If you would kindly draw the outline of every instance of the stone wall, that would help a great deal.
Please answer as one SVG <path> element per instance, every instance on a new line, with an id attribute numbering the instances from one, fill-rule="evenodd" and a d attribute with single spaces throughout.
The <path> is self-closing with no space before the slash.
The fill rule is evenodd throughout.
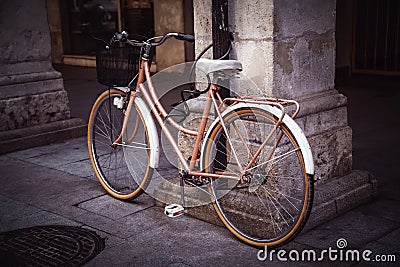
<path id="1" fill-rule="evenodd" d="M 57 121 L 68 118 L 70 115 L 68 103 L 68 98 L 66 92 L 48 92 L 41 94 L 31 94 L 22 96 L 3 99 L 0 100 L 0 131 L 6 131 L 11 130 Z M 38 82 L 42 84 L 44 82 Z"/>
<path id="2" fill-rule="evenodd" d="M 70 117 L 70 113 L 68 97 L 63 85 L 63 80 L 60 73 L 54 70 L 52 66 L 51 57 L 49 26 L 47 18 L 46 0 L 34 0 L 30 1 L 17 0 L 13 1 L 0 1 L 0 115 L 0 153 L 47 143 L 46 140 L 56 140 L 55 136 L 75 136 L 82 133 L 82 124 L 80 120 L 67 121 Z M 37 140 L 29 134 L 38 135 L 36 126 L 40 126 L 40 135 L 43 140 Z M 79 132 L 67 132 L 63 126 L 70 128 L 79 127 Z M 54 136 L 49 138 L 45 133 L 51 131 Z M 28 127 L 34 127 L 36 132 L 28 131 Z"/>
<path id="3" fill-rule="evenodd" d="M 53 63 L 63 63 L 63 47 L 62 30 L 61 23 L 60 4 L 60 0 L 46 0 L 47 12 L 48 21 L 51 40 L 51 55 Z"/>
<path id="4" fill-rule="evenodd" d="M 323 180 L 347 174 L 351 171 L 352 163 L 352 131 L 347 125 L 347 117 L 346 98 L 334 89 L 335 69 L 335 45 L 336 1 L 305 0 L 307 1 L 274 1 L 274 42 L 273 53 L 274 59 L 273 96 L 284 98 L 291 98 L 301 100 L 303 110 L 297 121 L 310 138 L 310 142 L 313 149 L 317 177 Z"/>
<path id="5" fill-rule="evenodd" d="M 0 6 L 1 27 L 0 36 L 0 50 L 2 51 L 0 59 L 0 109 L 1 113 L 0 120 L 0 131 L 6 131 L 70 118 L 67 93 L 63 88 L 63 81 L 60 74 L 52 68 L 51 57 L 50 40 L 45 0 L 26 1 L 18 0 L 16 1 L 1 1 Z"/>
<path id="6" fill-rule="evenodd" d="M 316 0 L 294 1 L 275 1 L 274 6 L 275 15 L 274 18 L 274 61 L 276 64 L 274 70 L 274 95 L 281 97 L 289 97 L 298 98 L 324 91 L 334 88 L 335 64 L 335 24 L 336 18 L 335 14 L 336 6 L 336 1 L 322 1 Z"/>
<path id="7" fill-rule="evenodd" d="M 321 179 L 316 183 L 316 194 L 311 226 L 318 224 L 372 197 L 376 192 L 376 180 L 364 171 L 352 172 L 352 132 L 347 122 L 347 98 L 334 89 L 336 44 L 335 40 L 336 0 L 269 0 L 249 1 L 229 0 L 229 25 L 235 39 L 231 58 L 240 60 L 243 64 L 243 71 L 261 90 L 263 94 L 272 97 L 294 99 L 300 102 L 301 110 L 296 120 L 307 136 L 312 149 L 315 166 L 315 178 Z M 194 27 L 196 38 L 196 53 L 200 52 L 211 40 L 211 0 L 194 0 Z M 194 210 L 193 215 L 203 218 L 216 218 L 210 215 L 208 206 L 201 211 Z M 351 204 L 342 206 L 343 201 Z M 214 222 L 214 219 L 205 219 Z"/>
<path id="8" fill-rule="evenodd" d="M 156 36 L 165 34 L 169 32 L 184 32 L 184 9 L 183 0 L 154 0 L 155 34 Z M 185 46 L 184 42 L 177 40 L 172 38 L 162 45 L 156 48 L 157 50 L 157 70 L 160 71 L 164 69 L 173 65 L 185 62 Z"/>
<path id="9" fill-rule="evenodd" d="M 335 67 L 335 43 L 336 1 L 321 1 L 317 0 L 295 1 L 278 1 L 268 0 L 251 2 L 247 1 L 229 0 L 229 26 L 234 35 L 234 48 L 230 57 L 242 61 L 244 74 L 260 88 L 263 94 L 272 97 L 285 98 L 298 100 L 301 105 L 301 112 L 297 121 L 310 139 L 314 155 L 316 167 L 316 177 L 325 180 L 339 175 L 343 175 L 351 171 L 352 161 L 351 129 L 347 126 L 347 117 L 346 98 L 334 89 Z M 194 2 L 196 43 L 196 52 L 199 53 L 211 40 L 211 0 Z"/>

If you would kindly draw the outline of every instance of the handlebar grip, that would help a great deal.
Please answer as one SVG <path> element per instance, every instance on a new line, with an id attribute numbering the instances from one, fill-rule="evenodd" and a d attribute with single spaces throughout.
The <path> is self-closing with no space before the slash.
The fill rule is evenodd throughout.
<path id="1" fill-rule="evenodd" d="M 182 33 L 178 33 L 178 34 L 175 38 L 179 40 L 182 40 L 193 43 L 195 40 L 195 39 L 194 35 L 186 34 Z"/>

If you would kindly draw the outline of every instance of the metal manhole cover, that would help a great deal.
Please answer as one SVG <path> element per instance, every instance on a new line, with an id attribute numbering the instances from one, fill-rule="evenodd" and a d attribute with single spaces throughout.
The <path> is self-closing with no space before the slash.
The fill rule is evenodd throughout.
<path id="1" fill-rule="evenodd" d="M 104 249 L 104 240 L 92 231 L 78 227 L 54 225 L 48 226 L 39 226 L 0 233 L 0 263 L 4 266 L 78 266 L 82 265 L 90 260 Z"/>

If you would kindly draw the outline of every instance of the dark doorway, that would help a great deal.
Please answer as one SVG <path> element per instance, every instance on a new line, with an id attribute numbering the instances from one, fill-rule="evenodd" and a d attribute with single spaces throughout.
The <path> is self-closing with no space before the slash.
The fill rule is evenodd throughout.
<path id="1" fill-rule="evenodd" d="M 398 38 L 399 34 L 400 1 L 384 0 L 337 0 L 336 43 L 336 82 L 335 86 L 338 91 L 347 97 L 348 123 L 352 130 L 352 145 L 353 169 L 369 170 L 378 180 L 379 193 L 381 197 L 399 200 L 398 190 L 400 190 L 400 184 L 396 176 L 399 161 L 396 153 L 400 148 L 400 143 L 396 133 L 400 127 L 400 123 L 397 117 L 400 112 L 400 105 L 396 104 L 400 101 L 400 79 L 399 42 Z"/>
<path id="2" fill-rule="evenodd" d="M 354 7 L 354 32 L 353 73 L 393 74 L 400 74 L 400 1 L 396 0 L 356 0 Z"/>
<path id="3" fill-rule="evenodd" d="M 336 33 L 337 49 L 336 60 L 337 78 L 347 77 L 356 74 L 393 75 L 400 76 L 400 1 L 396 0 L 337 0 L 337 10 Z"/>

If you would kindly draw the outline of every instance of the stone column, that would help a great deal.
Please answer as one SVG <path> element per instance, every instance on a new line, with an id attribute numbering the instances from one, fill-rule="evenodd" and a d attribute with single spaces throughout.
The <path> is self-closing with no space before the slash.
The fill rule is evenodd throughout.
<path id="1" fill-rule="evenodd" d="M 308 226 L 314 226 L 373 197 L 376 191 L 376 181 L 366 172 L 352 170 L 352 132 L 347 122 L 346 97 L 342 95 L 334 88 L 335 68 L 335 22 L 336 0 L 330 0 L 273 0 L 254 1 L 229 0 L 229 23 L 235 39 L 234 50 L 230 57 L 242 61 L 244 71 L 268 96 L 282 98 L 294 99 L 300 102 L 301 112 L 296 120 L 308 137 L 313 153 L 316 170 L 315 178 L 321 179 L 316 183 L 314 210 Z M 196 53 L 211 41 L 211 0 L 194 0 Z"/>
<path id="2" fill-rule="evenodd" d="M 184 32 L 184 9 L 183 0 L 155 0 L 154 3 L 155 33 L 156 36 L 165 34 L 169 32 Z M 157 65 L 157 72 L 174 65 L 185 62 L 185 46 L 184 42 L 171 38 L 166 43 L 161 46 L 157 47 L 156 57 Z"/>
<path id="3" fill-rule="evenodd" d="M 336 12 L 336 0 L 320 1 L 316 0 L 294 1 L 275 1 L 274 6 L 273 85 L 272 95 L 278 97 L 299 99 L 302 109 L 297 121 L 308 137 L 313 153 L 316 170 L 315 177 L 321 180 L 316 184 L 316 193 L 314 209 L 311 224 L 320 222 L 347 210 L 372 197 L 376 191 L 376 182 L 367 172 L 352 171 L 352 131 L 347 122 L 347 99 L 334 88 L 335 72 L 335 53 L 336 49 L 335 34 Z"/>
<path id="4" fill-rule="evenodd" d="M 67 93 L 64 89 L 61 74 L 53 69 L 51 59 L 50 39 L 45 0 L 38 0 L 30 1 L 16 0 L 14 1 L 0 1 L 0 8 L 0 117 L 0 153 L 42 144 L 54 141 L 58 138 L 66 138 L 79 133 L 65 130 L 82 126 L 82 120 L 70 120 L 70 111 Z M 83 134 L 81 128 L 79 134 Z"/>

